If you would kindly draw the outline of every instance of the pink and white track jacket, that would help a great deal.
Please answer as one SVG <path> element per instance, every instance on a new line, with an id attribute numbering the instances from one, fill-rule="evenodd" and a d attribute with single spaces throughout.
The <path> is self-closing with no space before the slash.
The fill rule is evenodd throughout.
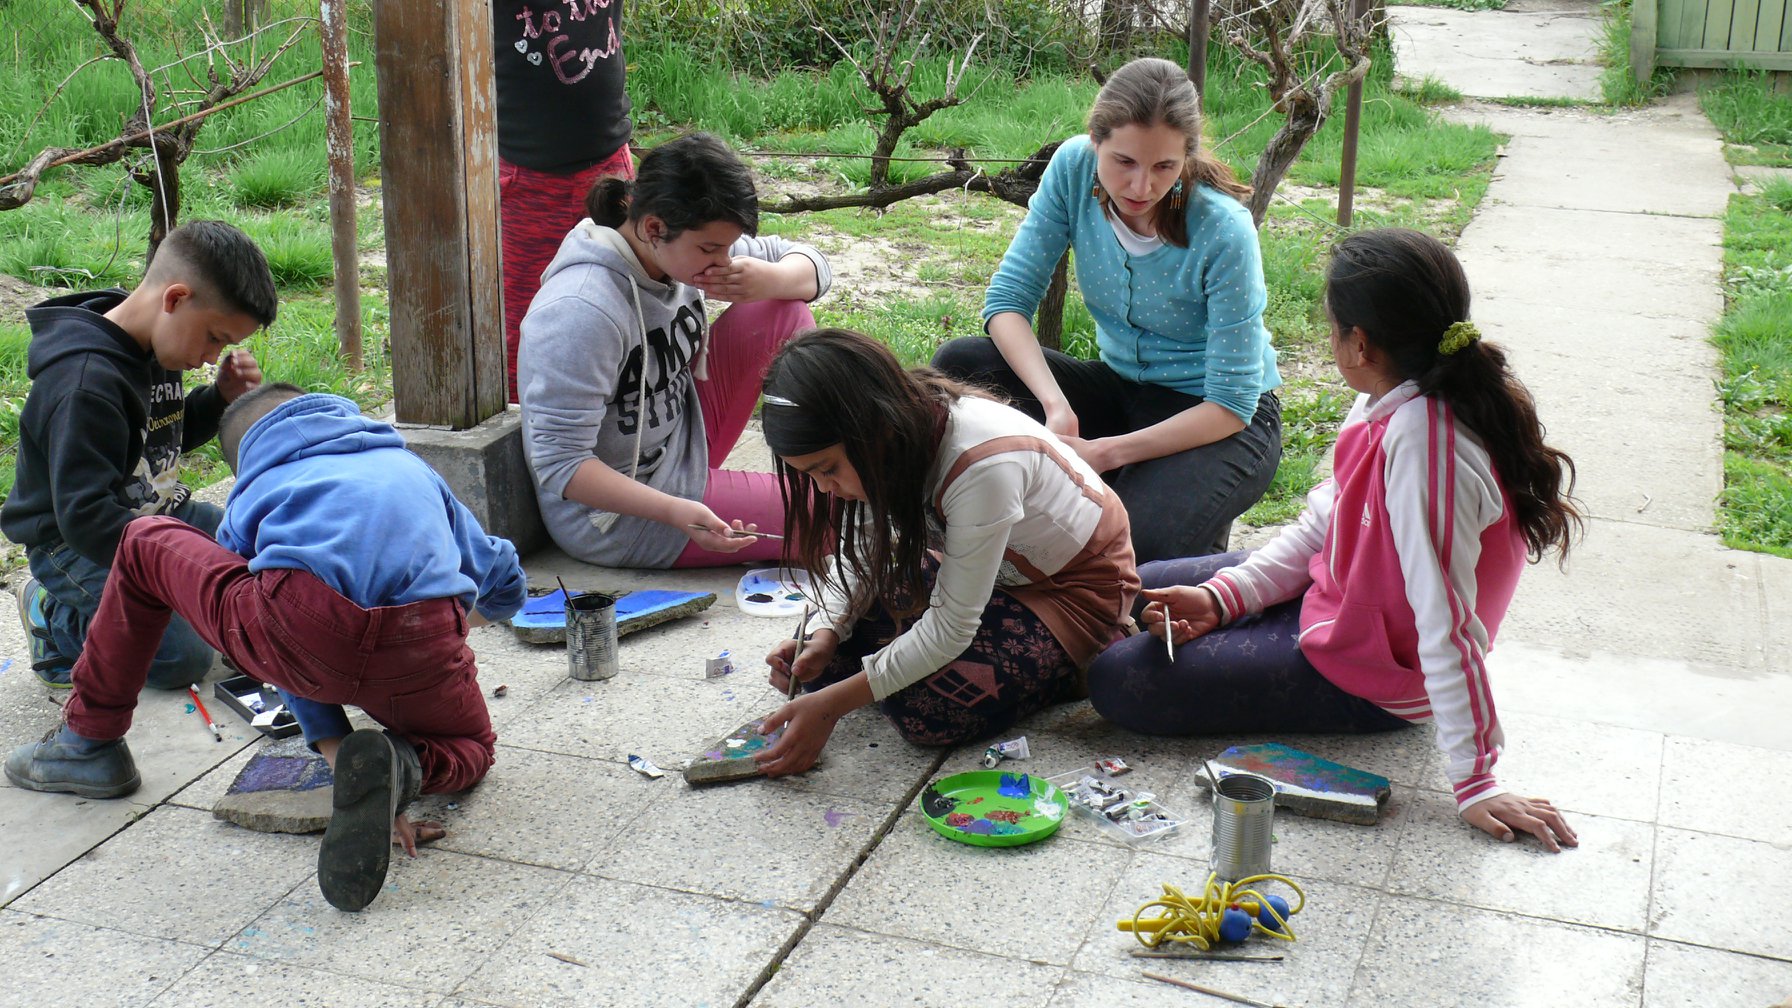
<path id="1" fill-rule="evenodd" d="M 1300 520 L 1240 565 L 1220 571 L 1206 583 L 1219 600 L 1226 622 L 1302 595 L 1300 649 L 1317 670 L 1336 686 L 1411 722 L 1433 719 L 1460 810 L 1504 792 L 1491 772 L 1504 743 L 1487 678 L 1486 656 L 1513 594 L 1528 552 L 1489 457 L 1477 437 L 1457 423 L 1447 405 L 1421 395 L 1409 381 L 1376 400 L 1361 395 L 1339 432 L 1332 479 L 1313 489 Z"/>

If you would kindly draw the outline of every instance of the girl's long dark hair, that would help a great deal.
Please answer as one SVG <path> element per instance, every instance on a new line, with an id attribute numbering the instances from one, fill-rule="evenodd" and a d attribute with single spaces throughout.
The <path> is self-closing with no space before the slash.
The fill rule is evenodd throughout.
<path id="1" fill-rule="evenodd" d="M 1481 439 L 1507 492 L 1533 562 L 1553 547 L 1564 559 L 1584 520 L 1572 497 L 1576 468 L 1567 454 L 1546 444 L 1532 395 L 1510 371 L 1502 349 L 1478 339 L 1446 355 L 1439 346 L 1448 327 L 1469 317 L 1470 290 L 1463 269 L 1451 250 L 1435 238 L 1407 229 L 1382 229 L 1360 232 L 1336 244 L 1327 276 L 1326 307 L 1342 332 L 1358 326 L 1369 342 L 1386 353 L 1403 379 L 1416 380 L 1421 393 L 1443 400 L 1461 422 Z"/>
<path id="2" fill-rule="evenodd" d="M 769 365 L 765 380 L 766 392 L 797 403 L 798 407 L 766 406 L 770 409 L 803 409 L 805 424 L 838 432 L 839 442 L 861 481 L 866 501 L 846 501 L 821 492 L 813 478 L 779 460 L 780 484 L 790 535 L 785 544 L 784 563 L 806 569 L 825 582 L 831 569 L 826 557 L 836 549 L 841 566 L 852 571 L 859 583 L 851 598 L 851 612 L 862 613 L 882 601 L 899 619 L 924 610 L 930 598 L 921 572 L 928 545 L 928 517 L 932 504 L 925 490 L 949 407 L 961 396 L 981 394 L 926 367 L 906 371 L 884 343 L 849 329 L 819 328 L 797 336 L 782 347 Z M 857 533 L 863 521 L 871 531 L 862 544 Z"/>
<path id="3" fill-rule="evenodd" d="M 746 235 L 757 235 L 758 205 L 751 172 L 738 155 L 714 135 L 699 132 L 680 136 L 649 150 L 641 160 L 634 182 L 612 177 L 600 178 L 586 195 L 586 214 L 597 224 L 619 229 L 626 221 L 656 216 L 665 223 L 668 242 L 686 230 L 721 220 L 736 224 Z"/>

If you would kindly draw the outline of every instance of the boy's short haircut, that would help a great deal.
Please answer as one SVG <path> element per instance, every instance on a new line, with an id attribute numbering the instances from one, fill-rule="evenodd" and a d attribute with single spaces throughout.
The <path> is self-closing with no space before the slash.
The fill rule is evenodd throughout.
<path id="1" fill-rule="evenodd" d="M 253 318 L 262 328 L 272 324 L 277 314 L 277 293 L 265 255 L 251 238 L 234 226 L 217 220 L 196 220 L 176 228 L 163 239 L 145 272 L 145 282 L 171 283 L 180 281 L 220 300 L 226 308 Z"/>
<path id="2" fill-rule="evenodd" d="M 225 409 L 219 422 L 218 437 L 224 459 L 232 472 L 237 472 L 238 452 L 242 439 L 255 422 L 284 403 L 307 394 L 303 388 L 287 382 L 274 382 L 262 384 L 243 393 Z"/>

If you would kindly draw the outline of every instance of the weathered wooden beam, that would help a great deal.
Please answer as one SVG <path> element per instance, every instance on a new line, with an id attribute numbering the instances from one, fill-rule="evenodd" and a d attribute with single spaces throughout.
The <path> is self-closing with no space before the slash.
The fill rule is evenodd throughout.
<path id="1" fill-rule="evenodd" d="M 422 3 L 376 3 L 374 20 L 382 161 L 382 192 L 390 293 L 390 330 L 395 407 L 399 422 L 467 429 L 504 410 L 507 396 L 501 309 L 491 10 L 488 0 L 433 0 Z"/>

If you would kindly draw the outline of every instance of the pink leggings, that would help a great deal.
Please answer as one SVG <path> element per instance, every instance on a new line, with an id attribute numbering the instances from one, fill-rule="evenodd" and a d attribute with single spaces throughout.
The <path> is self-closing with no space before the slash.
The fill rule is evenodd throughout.
<path id="1" fill-rule="evenodd" d="M 707 365 L 708 379 L 696 382 L 711 464 L 702 502 L 720 518 L 731 522 L 737 519 L 768 531 L 784 531 L 785 516 L 776 474 L 716 469 L 736 445 L 760 397 L 765 371 L 776 351 L 795 334 L 816 325 L 808 305 L 800 301 L 761 301 L 734 305 L 722 313 L 712 327 Z M 783 546 L 778 540 L 761 539 L 735 553 L 711 552 L 691 541 L 673 564 L 674 568 L 709 567 L 779 560 Z"/>

